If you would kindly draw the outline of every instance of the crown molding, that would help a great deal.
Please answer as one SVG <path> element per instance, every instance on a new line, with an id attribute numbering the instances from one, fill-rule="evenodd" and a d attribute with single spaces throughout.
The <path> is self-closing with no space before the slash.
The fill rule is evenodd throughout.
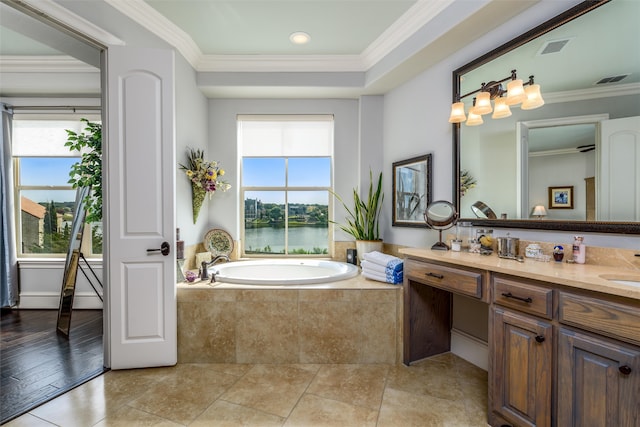
<path id="1" fill-rule="evenodd" d="M 53 21 L 61 24 L 78 33 L 84 35 L 103 46 L 116 45 L 126 45 L 123 41 L 117 37 L 80 16 L 67 9 L 51 0 L 10 0 L 9 3 L 24 11 L 30 11 L 49 18 Z"/>
<path id="2" fill-rule="evenodd" d="M 190 36 L 184 31 L 152 7 L 147 4 L 142 0 L 105 0 L 105 2 L 167 42 L 178 50 L 196 71 L 199 63 L 202 59 L 203 55 L 199 48 Z"/>
<path id="3" fill-rule="evenodd" d="M 196 68 L 198 72 L 361 72 L 365 71 L 360 56 L 356 55 L 243 55 L 204 55 Z"/>
<path id="4" fill-rule="evenodd" d="M 433 1 L 429 0 L 419 0 L 359 55 L 204 55 L 189 35 L 159 12 L 142 0 L 104 0 L 109 4 L 176 48 L 197 72 L 277 72 L 363 72 L 370 68 L 451 4 L 454 0 Z"/>
<path id="5" fill-rule="evenodd" d="M 99 73 L 100 69 L 67 55 L 45 55 L 35 56 L 13 55 L 0 56 L 0 72 L 7 73 L 43 73 L 47 72 L 56 73 Z"/>
<path id="6" fill-rule="evenodd" d="M 455 1 L 453 0 L 444 0 L 440 1 L 424 0 L 418 0 L 415 4 L 388 28 L 361 53 L 361 59 L 366 70 L 372 67 L 429 22 Z"/>
<path id="7" fill-rule="evenodd" d="M 611 86 L 598 87 L 580 90 L 562 91 L 545 94 L 543 92 L 543 97 L 546 103 L 555 103 L 588 100 L 602 98 L 640 94 L 640 83 L 630 83 L 628 84 L 622 84 Z"/>

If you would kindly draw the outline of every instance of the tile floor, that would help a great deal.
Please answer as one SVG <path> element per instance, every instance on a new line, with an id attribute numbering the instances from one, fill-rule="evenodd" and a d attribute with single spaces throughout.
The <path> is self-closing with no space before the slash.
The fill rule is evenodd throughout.
<path id="1" fill-rule="evenodd" d="M 109 372 L 55 399 L 8 423 L 7 427 L 30 426 L 240 426 L 343 426 L 347 427 L 366 426 L 447 426 L 464 427 L 487 426 L 487 373 L 454 355 L 449 353 L 424 360 L 410 367 L 385 365 L 300 365 L 181 364 L 174 367 Z"/>

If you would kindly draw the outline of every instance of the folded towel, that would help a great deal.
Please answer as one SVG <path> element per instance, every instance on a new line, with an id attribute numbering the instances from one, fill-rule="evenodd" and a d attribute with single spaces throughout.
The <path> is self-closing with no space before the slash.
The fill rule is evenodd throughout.
<path id="1" fill-rule="evenodd" d="M 403 273 L 397 273 L 385 275 L 385 274 L 373 271 L 369 271 L 363 270 L 362 275 L 366 278 L 374 280 L 391 284 L 399 284 L 403 282 Z"/>
<path id="2" fill-rule="evenodd" d="M 394 271 L 402 271 L 403 267 L 403 260 L 397 257 L 381 253 L 377 251 L 367 253 L 363 254 L 363 259 L 370 262 L 392 269 Z"/>
<path id="3" fill-rule="evenodd" d="M 399 264 L 393 267 L 394 268 L 388 267 L 383 266 L 370 261 L 364 260 L 359 264 L 363 270 L 367 270 L 377 272 L 384 274 L 395 273 L 401 273 L 403 270 L 403 264 Z"/>

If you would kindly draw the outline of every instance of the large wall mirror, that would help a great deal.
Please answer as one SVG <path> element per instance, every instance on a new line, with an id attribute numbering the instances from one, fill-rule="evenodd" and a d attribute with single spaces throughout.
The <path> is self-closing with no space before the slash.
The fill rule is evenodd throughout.
<path id="1" fill-rule="evenodd" d="M 640 11 L 640 2 L 627 0 L 605 0 L 584 2 L 453 72 L 454 99 L 479 89 L 485 83 L 502 80 L 516 70 L 518 78 L 527 82 L 532 75 L 539 86 L 546 104 L 539 108 L 527 110 L 511 106 L 512 115 L 499 120 L 485 114 L 481 125 L 454 124 L 454 186 L 456 205 L 462 219 L 486 226 L 499 227 L 640 234 L 640 49 L 640 27 L 636 24 Z M 571 188 L 572 205 L 551 203 L 550 193 L 560 188 Z M 480 200 L 496 213 L 497 219 L 477 218 L 471 206 Z M 475 184 L 460 192 L 461 171 Z M 462 98 L 466 112 L 472 105 L 475 95 Z M 623 135 L 610 144 L 612 135 Z"/>

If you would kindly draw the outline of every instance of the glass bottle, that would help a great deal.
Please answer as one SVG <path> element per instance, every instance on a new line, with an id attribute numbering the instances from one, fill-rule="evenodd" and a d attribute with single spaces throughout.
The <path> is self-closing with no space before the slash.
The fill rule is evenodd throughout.
<path id="1" fill-rule="evenodd" d="M 573 258 L 574 262 L 580 264 L 584 264 L 586 260 L 586 247 L 584 243 L 583 244 L 584 238 L 583 236 L 575 236 L 573 247 Z"/>

